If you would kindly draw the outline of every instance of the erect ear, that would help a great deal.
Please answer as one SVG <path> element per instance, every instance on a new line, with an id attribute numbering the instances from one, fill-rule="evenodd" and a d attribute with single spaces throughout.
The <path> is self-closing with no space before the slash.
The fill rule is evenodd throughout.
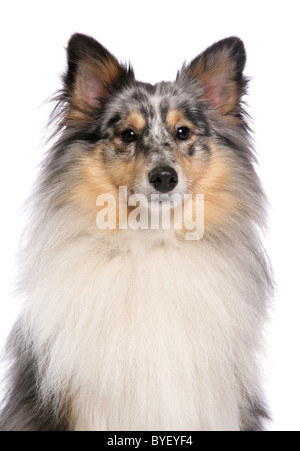
<path id="1" fill-rule="evenodd" d="M 69 41 L 67 50 L 68 66 L 67 72 L 64 77 L 64 82 L 68 100 L 70 105 L 73 110 L 72 117 L 87 120 L 90 114 L 97 108 L 101 108 L 101 100 L 110 96 L 116 90 L 125 84 L 130 82 L 134 77 L 132 69 L 121 65 L 113 55 L 104 47 L 92 38 L 81 34 L 74 34 Z"/>
<path id="2" fill-rule="evenodd" d="M 188 75 L 194 78 L 203 88 L 203 98 L 209 102 L 218 114 L 222 116 L 235 114 L 239 105 L 240 99 L 244 92 L 247 81 L 243 76 L 243 72 L 246 60 L 246 54 L 243 42 L 238 37 L 229 37 L 214 44 L 192 61 L 190 65 L 186 68 Z"/>

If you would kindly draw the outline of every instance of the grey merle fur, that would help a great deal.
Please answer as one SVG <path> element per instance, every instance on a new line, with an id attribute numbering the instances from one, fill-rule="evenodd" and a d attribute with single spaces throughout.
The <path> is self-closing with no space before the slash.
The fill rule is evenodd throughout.
<path id="1" fill-rule="evenodd" d="M 12 362 L 10 373 L 11 374 L 10 385 L 6 393 L 6 408 L 1 412 L 0 423 L 0 431 L 64 431 L 68 430 L 68 423 L 67 406 L 63 410 L 57 411 L 57 406 L 53 395 L 53 402 L 49 401 L 45 402 L 41 396 L 39 384 L 40 376 L 38 371 L 37 358 L 34 353 L 32 345 L 22 334 L 20 325 L 17 323 L 11 333 L 7 346 L 7 353 Z"/>

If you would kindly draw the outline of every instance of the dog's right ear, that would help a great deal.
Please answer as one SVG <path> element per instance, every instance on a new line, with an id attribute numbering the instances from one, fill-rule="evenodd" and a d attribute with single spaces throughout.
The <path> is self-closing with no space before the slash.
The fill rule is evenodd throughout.
<path id="1" fill-rule="evenodd" d="M 68 119 L 75 120 L 91 120 L 93 116 L 94 111 L 100 108 L 103 100 L 107 98 L 114 92 L 126 84 L 130 83 L 134 78 L 134 74 L 132 68 L 121 65 L 115 57 L 104 47 L 91 37 L 81 34 L 74 34 L 69 41 L 67 50 L 68 68 L 64 78 L 65 91 L 70 108 Z"/>

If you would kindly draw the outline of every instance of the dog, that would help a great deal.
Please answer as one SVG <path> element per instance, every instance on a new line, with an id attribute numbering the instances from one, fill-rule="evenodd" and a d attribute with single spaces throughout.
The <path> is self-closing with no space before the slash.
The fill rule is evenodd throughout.
<path id="1" fill-rule="evenodd" d="M 10 362 L 4 406 L 1 415 L 1 430 L 38 431 L 148 430 L 263 431 L 268 412 L 262 381 L 261 356 L 264 349 L 263 335 L 273 290 L 272 269 L 262 243 L 266 224 L 267 200 L 255 170 L 256 159 L 244 100 L 249 80 L 244 74 L 246 54 L 243 42 L 238 37 L 230 37 L 215 43 L 179 70 L 175 81 L 150 84 L 137 81 L 132 67 L 121 63 L 104 47 L 90 36 L 75 34 L 70 38 L 67 49 L 67 67 L 51 119 L 55 124 L 53 142 L 42 164 L 34 192 L 28 205 L 30 216 L 21 247 L 18 289 L 24 301 L 22 312 L 8 339 L 7 356 Z M 164 227 L 163 212 L 170 212 L 169 224 Z M 179 221 L 189 213 L 191 220 Z"/>

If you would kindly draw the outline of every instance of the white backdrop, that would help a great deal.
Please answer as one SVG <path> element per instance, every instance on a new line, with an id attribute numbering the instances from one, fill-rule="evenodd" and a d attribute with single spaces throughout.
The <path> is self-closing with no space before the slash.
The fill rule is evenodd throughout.
<path id="1" fill-rule="evenodd" d="M 269 430 L 300 430 L 300 364 L 299 360 L 300 332 L 300 300 L 298 279 L 300 248 L 299 180 L 300 150 L 299 140 L 300 64 L 299 2 L 291 0 L 280 1 L 272 0 L 222 0 L 148 1 L 78 0 L 26 1 L 1 2 L 0 10 L 1 164 L 1 204 L 0 263 L 1 267 L 0 306 L 0 346 L 2 347 L 18 311 L 12 288 L 14 273 L 14 257 L 23 225 L 19 214 L 21 206 L 28 196 L 38 164 L 42 157 L 41 142 L 51 105 L 39 106 L 60 87 L 59 75 L 65 67 L 65 47 L 71 34 L 77 31 L 92 35 L 123 61 L 132 61 L 138 79 L 150 82 L 174 79 L 184 60 L 190 60 L 215 41 L 231 35 L 237 35 L 243 39 L 248 53 L 246 72 L 252 79 L 248 100 L 260 163 L 259 172 L 272 207 L 269 226 L 270 232 L 267 246 L 274 268 L 278 286 L 268 334 L 268 359 L 266 367 L 266 386 L 273 416 Z"/>

